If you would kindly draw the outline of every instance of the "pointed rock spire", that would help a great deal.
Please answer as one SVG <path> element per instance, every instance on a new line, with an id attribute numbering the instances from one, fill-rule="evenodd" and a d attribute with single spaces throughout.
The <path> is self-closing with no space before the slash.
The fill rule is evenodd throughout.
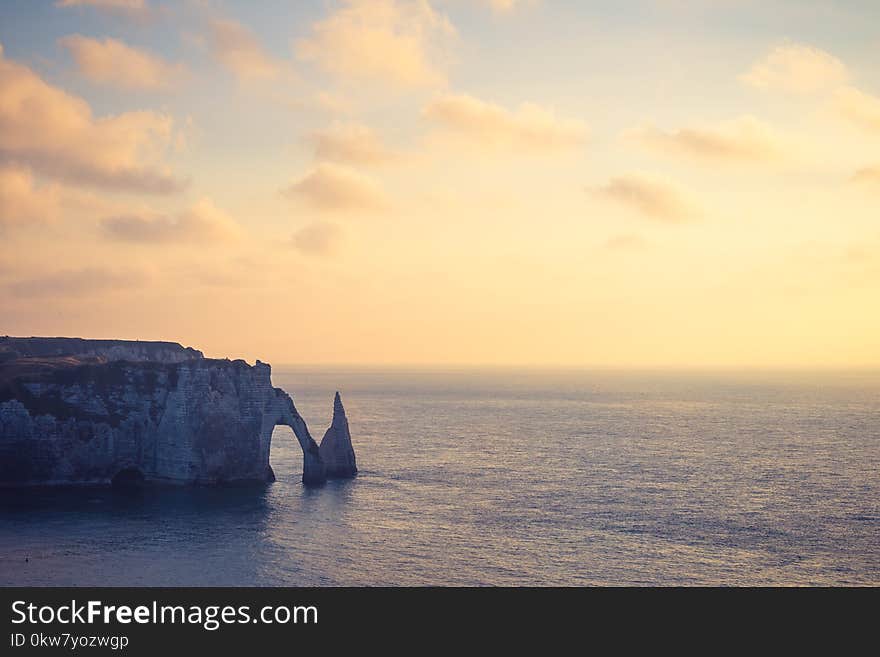
<path id="1" fill-rule="evenodd" d="M 321 458 L 325 465 L 327 476 L 340 478 L 353 477 L 357 472 L 356 459 L 351 440 L 348 423 L 338 390 L 334 399 L 334 408 L 332 421 L 321 442 L 319 450 Z"/>

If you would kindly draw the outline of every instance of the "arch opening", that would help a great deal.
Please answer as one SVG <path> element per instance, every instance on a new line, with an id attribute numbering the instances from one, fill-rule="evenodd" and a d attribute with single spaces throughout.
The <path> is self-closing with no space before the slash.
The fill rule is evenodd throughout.
<path id="1" fill-rule="evenodd" d="M 269 450 L 269 465 L 276 481 L 292 482 L 302 478 L 304 467 L 304 458 L 302 448 L 292 429 L 288 425 L 279 424 L 274 427 L 271 436 Z"/>
<path id="2" fill-rule="evenodd" d="M 130 489 L 143 487 L 145 483 L 145 477 L 141 470 L 135 467 L 129 467 L 121 470 L 114 475 L 111 481 L 112 488 L 123 489 Z"/>

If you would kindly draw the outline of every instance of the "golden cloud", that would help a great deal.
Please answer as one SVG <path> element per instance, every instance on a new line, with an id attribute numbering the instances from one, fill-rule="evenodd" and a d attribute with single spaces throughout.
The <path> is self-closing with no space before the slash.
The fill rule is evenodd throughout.
<path id="1" fill-rule="evenodd" d="M 293 246 L 305 254 L 326 256 L 334 252 L 343 235 L 341 227 L 337 224 L 324 221 L 316 221 L 300 229 L 293 235 L 292 240 Z"/>
<path id="2" fill-rule="evenodd" d="M 844 84 L 849 78 L 849 72 L 843 62 L 827 52 L 810 46 L 795 44 L 787 44 L 775 48 L 762 59 L 754 64 L 750 70 L 739 77 L 742 82 L 756 88 L 768 90 L 779 90 L 791 93 L 814 93 Z"/>
<path id="3" fill-rule="evenodd" d="M 309 136 L 308 141 L 313 145 L 316 159 L 323 161 L 329 161 L 346 164 L 363 165 L 374 164 L 389 160 L 392 155 L 374 132 L 369 127 L 360 124 L 335 122 L 325 129 L 314 132 Z"/>
<path id="4" fill-rule="evenodd" d="M 60 222 L 87 222 L 92 220 L 95 215 L 119 211 L 122 204 L 116 200 L 107 198 L 103 195 L 89 192 L 50 181 L 39 181 L 29 169 L 16 166 L 0 166 L 0 228 L 37 226 Z"/>
<path id="5" fill-rule="evenodd" d="M 836 108 L 842 117 L 865 130 L 872 132 L 880 133 L 880 98 L 866 93 L 852 87 L 844 87 L 837 91 L 834 101 Z"/>
<path id="6" fill-rule="evenodd" d="M 147 277 L 141 272 L 127 269 L 117 270 L 92 267 L 80 268 L 82 269 L 63 270 L 36 277 L 15 280 L 6 286 L 10 293 L 14 296 L 26 298 L 43 297 L 82 297 L 98 293 L 105 294 L 138 286 L 144 283 Z"/>
<path id="7" fill-rule="evenodd" d="M 854 174 L 853 181 L 861 183 L 880 184 L 880 166 L 876 166 L 872 167 L 866 167 L 861 169 Z"/>
<path id="8" fill-rule="evenodd" d="M 648 123 L 628 132 L 627 137 L 635 140 L 643 145 L 658 151 L 701 158 L 754 161 L 775 159 L 783 155 L 786 149 L 786 145 L 770 126 L 749 115 L 711 127 L 683 128 L 671 131 L 664 131 Z"/>
<path id="9" fill-rule="evenodd" d="M 209 44 L 214 58 L 241 80 L 268 79 L 276 78 L 281 69 L 281 64 L 265 50 L 253 32 L 236 21 L 225 19 L 212 19 L 210 23 Z"/>
<path id="10" fill-rule="evenodd" d="M 71 52 L 81 74 L 94 83 L 116 86 L 125 89 L 163 89 L 171 87 L 181 80 L 186 70 L 179 64 L 172 64 L 147 51 L 131 47 L 115 39 L 107 38 L 102 41 L 77 35 L 72 35 L 60 39 L 59 43 Z"/>
<path id="11" fill-rule="evenodd" d="M 321 163 L 304 177 L 284 190 L 285 195 L 294 198 L 301 198 L 317 209 L 333 211 L 356 210 L 377 211 L 385 208 L 388 204 L 385 196 L 380 187 L 372 179 L 346 167 L 328 163 Z"/>
<path id="12" fill-rule="evenodd" d="M 608 183 L 596 189 L 595 193 L 600 197 L 625 205 L 649 217 L 665 222 L 673 223 L 687 220 L 697 216 L 696 207 L 690 200 L 688 195 L 677 186 L 662 178 L 641 174 L 633 173 L 612 178 Z"/>
<path id="13" fill-rule="evenodd" d="M 484 0 L 484 3 L 488 5 L 495 14 L 507 14 L 512 12 L 518 8 L 525 6 L 534 6 L 538 4 L 540 0 Z"/>
<path id="14" fill-rule="evenodd" d="M 344 0 L 343 6 L 326 18 L 313 24 L 311 36 L 296 42 L 296 51 L 300 59 L 317 64 L 330 73 L 344 77 L 386 82 L 402 86 L 428 86 L 442 84 L 446 78 L 437 53 L 439 40 L 455 32 L 445 17 L 435 12 L 426 0 Z"/>
<path id="15" fill-rule="evenodd" d="M 240 236 L 240 228 L 228 215 L 216 207 L 210 199 L 204 197 L 192 207 L 176 217 L 159 216 L 147 217 L 136 215 L 123 215 L 107 218 L 101 222 L 102 229 L 108 237 L 121 241 L 146 244 L 162 244 L 179 243 L 199 244 L 232 240 Z"/>
<path id="16" fill-rule="evenodd" d="M 14 167 L 1 167 L 0 172 L 0 226 L 7 225 L 45 222 L 55 217 L 58 210 L 57 195 L 57 190 L 38 190 L 30 170 Z"/>
<path id="17" fill-rule="evenodd" d="M 525 6 L 533 6 L 538 4 L 539 0 L 477 0 L 478 3 L 490 9 L 493 13 L 501 15 L 513 13 L 517 8 Z M 452 5 L 456 4 L 460 5 L 465 4 L 474 4 L 474 0 L 439 0 L 443 4 Z"/>
<path id="18" fill-rule="evenodd" d="M 515 112 L 465 94 L 449 94 L 433 100 L 423 111 L 425 117 L 452 133 L 491 147 L 509 147 L 535 151 L 557 150 L 576 147 L 584 143 L 588 134 L 585 124 L 580 121 L 560 118 L 551 110 L 532 104 L 523 104 Z"/>
<path id="19" fill-rule="evenodd" d="M 28 68 L 4 57 L 0 47 L 0 162 L 29 167 L 41 174 L 67 181 L 107 188 L 155 194 L 165 194 L 179 191 L 184 184 L 159 165 L 160 159 L 171 142 L 173 122 L 169 116 L 149 111 L 137 111 L 99 118 L 93 118 L 89 105 L 83 100 L 48 84 Z"/>

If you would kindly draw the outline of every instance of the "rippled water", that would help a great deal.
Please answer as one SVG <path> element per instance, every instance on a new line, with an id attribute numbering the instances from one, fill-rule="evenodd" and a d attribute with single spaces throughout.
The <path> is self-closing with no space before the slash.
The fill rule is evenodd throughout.
<path id="1" fill-rule="evenodd" d="M 300 485 L 302 455 L 287 428 L 276 429 L 271 460 L 279 481 L 269 486 L 228 489 L 167 489 L 125 494 L 102 490 L 4 492 L 0 498 L 0 584 L 118 585 L 729 584 L 880 584 L 880 374 L 645 374 L 596 372 L 478 371 L 441 372 L 295 371 L 276 368 L 274 382 L 291 392 L 317 440 L 329 423 L 334 389 L 342 390 L 361 471 L 357 478 L 310 490 Z"/>

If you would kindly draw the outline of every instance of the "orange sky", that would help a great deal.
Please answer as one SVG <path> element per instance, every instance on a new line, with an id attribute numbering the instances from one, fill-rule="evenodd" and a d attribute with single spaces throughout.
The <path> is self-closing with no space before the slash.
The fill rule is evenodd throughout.
<path id="1" fill-rule="evenodd" d="M 515 365 L 658 367 L 871 367 L 880 365 L 880 113 L 880 42 L 870 29 L 880 17 L 873 3 L 786 2 L 659 0 L 614 3 L 389 0 L 289 3 L 68 0 L 3 5 L 0 21 L 0 333 L 176 340 L 212 354 L 280 363 Z"/>

